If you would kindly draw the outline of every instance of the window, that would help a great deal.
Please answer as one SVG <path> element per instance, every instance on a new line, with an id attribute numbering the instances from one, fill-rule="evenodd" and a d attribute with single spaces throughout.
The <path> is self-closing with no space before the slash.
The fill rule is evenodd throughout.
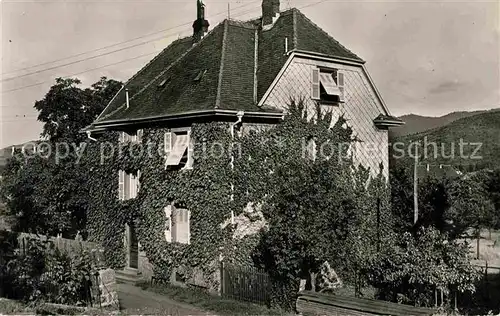
<path id="1" fill-rule="evenodd" d="M 193 164 L 193 143 L 191 139 L 191 135 L 189 130 L 183 129 L 185 130 L 174 130 L 165 133 L 164 138 L 165 164 L 165 169 L 174 169 L 178 168 L 187 169 L 191 169 Z"/>
<path id="2" fill-rule="evenodd" d="M 202 81 L 201 80 L 205 74 L 206 74 L 207 70 L 203 70 L 201 71 L 200 71 L 196 77 L 194 79 L 195 83 L 196 82 Z"/>
<path id="3" fill-rule="evenodd" d="M 344 74 L 342 71 L 335 69 L 317 68 L 313 68 L 311 76 L 312 80 L 311 93 L 312 99 L 318 100 L 322 103 L 333 103 L 344 102 L 345 97 Z"/>
<path id="4" fill-rule="evenodd" d="M 138 130 L 132 134 L 128 134 L 127 132 L 120 132 L 119 138 L 119 142 L 123 144 L 124 143 L 130 142 L 135 143 L 140 143 L 142 140 L 143 131 L 142 130 Z"/>
<path id="5" fill-rule="evenodd" d="M 166 218 L 165 227 L 165 238 L 167 242 L 176 242 L 186 244 L 190 244 L 190 212 L 187 210 L 182 208 L 178 208 L 172 205 L 168 205 L 164 210 Z"/>
<path id="6" fill-rule="evenodd" d="M 124 171 L 120 170 L 119 171 L 118 199 L 123 201 L 129 199 L 136 198 L 139 191 L 140 183 L 139 185 L 140 171 L 137 171 L 137 174 L 129 174 Z"/>

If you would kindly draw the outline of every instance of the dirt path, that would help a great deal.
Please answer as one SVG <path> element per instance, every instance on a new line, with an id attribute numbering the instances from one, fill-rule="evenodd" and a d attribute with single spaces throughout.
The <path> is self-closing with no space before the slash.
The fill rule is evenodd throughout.
<path id="1" fill-rule="evenodd" d="M 143 290 L 132 285 L 124 284 L 118 284 L 118 295 L 122 311 L 122 313 L 132 315 L 169 315 L 176 316 L 199 315 L 213 315 L 215 314 L 202 311 L 190 305 L 172 300 L 165 296 L 155 293 Z"/>

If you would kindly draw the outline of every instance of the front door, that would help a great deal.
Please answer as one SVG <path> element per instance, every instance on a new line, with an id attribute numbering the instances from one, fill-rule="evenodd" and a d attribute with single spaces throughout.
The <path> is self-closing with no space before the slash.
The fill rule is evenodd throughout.
<path id="1" fill-rule="evenodd" d="M 128 227 L 128 267 L 131 268 L 137 269 L 138 267 L 138 241 L 135 228 L 133 224 L 129 224 Z"/>

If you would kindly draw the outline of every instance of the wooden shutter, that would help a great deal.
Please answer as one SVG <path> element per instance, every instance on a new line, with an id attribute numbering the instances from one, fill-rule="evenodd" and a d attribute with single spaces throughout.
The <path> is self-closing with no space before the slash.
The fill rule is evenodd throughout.
<path id="1" fill-rule="evenodd" d="M 172 133 L 170 132 L 165 132 L 164 137 L 164 151 L 165 165 L 165 169 L 167 168 L 167 164 L 166 163 L 172 149 L 173 145 Z"/>
<path id="2" fill-rule="evenodd" d="M 137 132 L 137 141 L 138 143 L 142 143 L 143 133 L 143 129 L 139 129 Z"/>
<path id="3" fill-rule="evenodd" d="M 170 218 L 171 220 L 171 233 L 172 239 L 171 237 L 172 242 L 177 242 L 178 240 L 178 235 L 179 225 L 178 216 L 179 212 L 178 211 L 175 207 L 171 207 L 172 210 Z"/>
<path id="4" fill-rule="evenodd" d="M 191 131 L 188 131 L 187 137 L 188 147 L 188 151 L 187 162 L 185 168 L 190 169 L 192 168 L 193 164 L 193 160 L 194 146 L 193 141 L 191 135 Z"/>
<path id="5" fill-rule="evenodd" d="M 337 73 L 337 85 L 340 91 L 340 93 L 339 98 L 340 102 L 345 102 L 345 87 L 344 74 L 343 72 L 339 70 Z"/>
<path id="6" fill-rule="evenodd" d="M 166 218 L 165 223 L 165 238 L 167 242 L 172 242 L 172 208 L 170 205 L 166 207 L 165 206 L 164 210 Z"/>
<path id="7" fill-rule="evenodd" d="M 118 192 L 118 196 L 119 200 L 124 200 L 125 198 L 125 189 L 124 185 L 125 181 L 125 175 L 124 171 L 120 170 L 119 171 L 119 179 Z"/>
<path id="8" fill-rule="evenodd" d="M 130 198 L 136 198 L 137 194 L 137 179 L 136 175 L 132 174 L 129 175 L 130 179 L 130 188 L 129 186 L 130 192 Z"/>
<path id="9" fill-rule="evenodd" d="M 187 244 L 190 244 L 190 215 L 191 215 L 189 210 L 186 210 L 186 219 L 187 225 L 186 223 L 187 229 Z"/>
<path id="10" fill-rule="evenodd" d="M 319 100 L 320 98 L 320 74 L 319 69 L 315 68 L 313 68 L 311 74 L 311 98 L 315 100 Z"/>
<path id="11" fill-rule="evenodd" d="M 131 180 L 130 175 L 124 172 L 124 200 L 126 200 L 130 198 L 130 184 Z"/>
<path id="12" fill-rule="evenodd" d="M 139 169 L 137 172 L 136 184 L 137 190 L 136 194 L 138 194 L 140 189 L 140 179 L 141 173 Z"/>

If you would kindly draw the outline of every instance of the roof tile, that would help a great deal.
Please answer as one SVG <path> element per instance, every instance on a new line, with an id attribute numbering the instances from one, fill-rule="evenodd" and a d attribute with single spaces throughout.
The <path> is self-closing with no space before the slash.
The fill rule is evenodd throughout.
<path id="1" fill-rule="evenodd" d="M 246 22 L 230 20 L 226 20 L 218 25 L 197 44 L 193 46 L 191 37 L 180 39 L 172 43 L 128 81 L 125 86 L 129 91 L 130 107 L 125 107 L 125 88 L 118 93 L 94 124 L 102 123 L 112 120 L 122 120 L 152 117 L 197 110 L 213 109 L 217 106 L 223 109 L 262 111 L 269 111 L 257 107 L 255 101 L 260 100 L 288 59 L 285 49 L 285 38 L 288 38 L 288 50 L 297 49 L 326 54 L 333 57 L 348 58 L 363 61 L 347 49 L 321 29 L 296 9 L 291 9 L 280 13 L 280 17 L 269 30 L 262 30 L 260 18 Z M 203 71 L 207 71 L 199 81 L 193 80 Z M 254 87 L 257 93 L 257 100 L 254 100 Z M 257 69 L 255 69 L 255 57 L 257 52 Z M 255 70 L 258 82 L 255 88 Z M 256 52 L 255 40 L 258 45 Z M 164 85 L 159 84 L 165 81 Z"/>

